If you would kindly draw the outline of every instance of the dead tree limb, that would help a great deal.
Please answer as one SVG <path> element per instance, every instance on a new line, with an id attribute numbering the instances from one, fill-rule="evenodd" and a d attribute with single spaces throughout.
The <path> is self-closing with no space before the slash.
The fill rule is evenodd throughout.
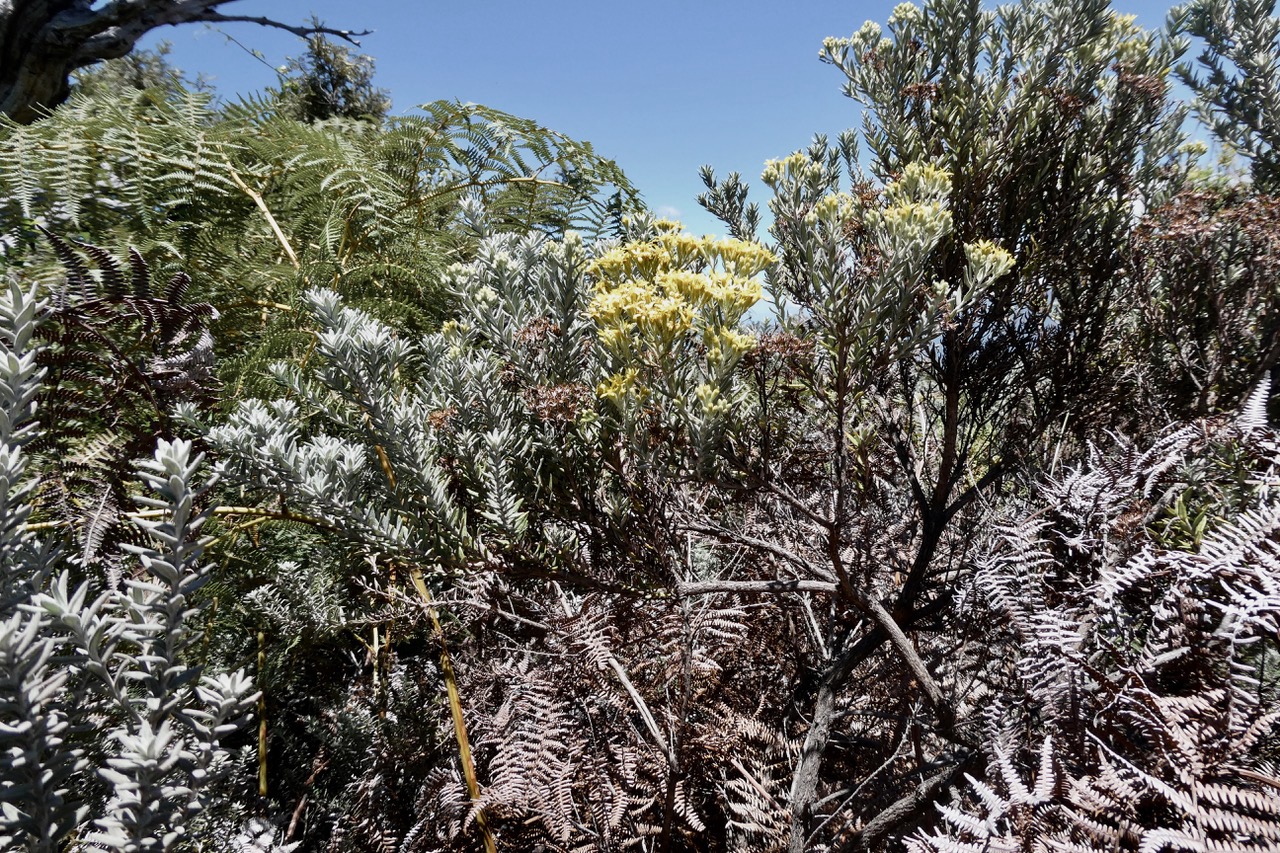
<path id="1" fill-rule="evenodd" d="M 163 26 L 201 22 L 216 23 L 245 22 L 283 30 L 302 37 L 321 34 L 331 35 L 358 45 L 356 38 L 368 33 L 332 28 L 318 24 L 294 25 L 264 17 L 223 14 L 218 8 L 236 0 L 118 0 L 97 4 L 90 0 L 0 0 L 0 111 L 19 123 L 29 123 L 68 97 L 72 71 L 101 61 L 123 57 L 149 32 Z"/>

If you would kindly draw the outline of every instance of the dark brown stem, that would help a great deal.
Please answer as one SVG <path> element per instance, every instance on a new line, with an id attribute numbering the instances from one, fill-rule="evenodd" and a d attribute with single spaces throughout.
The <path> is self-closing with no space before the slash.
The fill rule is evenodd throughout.
<path id="1" fill-rule="evenodd" d="M 833 662 L 821 681 L 814 703 L 812 720 L 794 773 L 789 797 L 792 823 L 788 853 L 804 853 L 808 834 L 808 825 L 816 797 L 820 771 L 837 708 L 836 701 L 838 694 L 852 671 L 878 648 L 887 637 L 881 629 L 876 628 L 849 647 Z"/>
<path id="2" fill-rule="evenodd" d="M 946 767 L 921 782 L 904 796 L 882 811 L 863 826 L 861 830 L 853 834 L 840 849 L 846 851 L 877 849 L 877 845 L 891 833 L 908 822 L 919 822 L 927 816 L 920 814 L 927 809 L 932 812 L 932 805 L 938 793 L 962 773 L 970 770 L 973 763 L 972 756 L 962 761 Z"/>

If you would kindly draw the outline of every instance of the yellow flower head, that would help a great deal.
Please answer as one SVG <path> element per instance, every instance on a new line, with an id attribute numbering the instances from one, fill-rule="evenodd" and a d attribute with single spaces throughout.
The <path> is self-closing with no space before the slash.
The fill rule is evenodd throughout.
<path id="1" fill-rule="evenodd" d="M 830 58 L 834 62 L 840 63 L 850 43 L 850 39 L 845 38 L 825 37 L 823 41 L 821 50 L 818 55 L 820 59 Z"/>
<path id="2" fill-rule="evenodd" d="M 910 202 L 887 207 L 868 220 L 878 225 L 891 241 L 898 242 L 932 244 L 950 232 L 952 225 L 952 213 L 939 202 L 922 203 Z"/>
<path id="3" fill-rule="evenodd" d="M 776 257 L 766 249 L 758 244 L 731 238 L 712 241 L 706 237 L 710 241 L 707 246 L 710 255 L 719 260 L 725 271 L 739 277 L 749 278 L 763 272 L 776 261 Z"/>
<path id="4" fill-rule="evenodd" d="M 1010 271 L 1015 263 L 1013 256 L 1006 250 L 991 241 L 983 240 L 964 246 L 970 279 L 971 283 L 982 284 L 994 281 Z"/>
<path id="5" fill-rule="evenodd" d="M 920 7 L 910 2 L 905 2 L 897 5 L 892 12 L 889 18 L 889 23 L 891 26 L 899 23 L 914 24 L 919 23 L 923 18 L 923 14 Z"/>
<path id="6" fill-rule="evenodd" d="M 849 43 L 856 53 L 863 53 L 869 50 L 878 43 L 881 37 L 882 29 L 878 23 L 869 20 L 864 22 L 861 28 L 850 37 Z"/>
<path id="7" fill-rule="evenodd" d="M 621 373 L 612 375 L 597 386 L 597 394 L 601 397 L 610 401 L 621 408 L 626 399 L 639 391 L 638 380 L 638 371 L 634 368 L 629 368 Z"/>
<path id="8" fill-rule="evenodd" d="M 624 354 L 628 349 L 631 339 L 627 328 L 615 326 L 608 326 L 600 328 L 598 338 L 605 349 L 616 354 Z"/>
<path id="9" fill-rule="evenodd" d="M 708 352 L 708 360 L 715 364 L 731 367 L 745 354 L 756 347 L 757 342 L 754 336 L 729 327 L 709 328 L 703 332 L 703 340 Z"/>
<path id="10" fill-rule="evenodd" d="M 885 191 L 885 196 L 891 205 L 907 202 L 940 202 L 946 200 L 951 191 L 951 175 L 947 170 L 931 163 L 917 161 L 907 165 L 899 178 L 888 186 Z"/>
<path id="11" fill-rule="evenodd" d="M 763 297 L 763 291 L 759 281 L 725 273 L 713 273 L 711 277 L 714 287 L 714 298 L 719 307 L 727 314 L 735 318 L 739 317 L 755 305 Z"/>
<path id="12" fill-rule="evenodd" d="M 815 203 L 813 207 L 805 217 L 805 223 L 812 227 L 822 222 L 834 227 L 838 227 L 849 221 L 855 216 L 856 208 L 853 197 L 847 193 L 838 192 L 828 194 Z"/>
<path id="13" fill-rule="evenodd" d="M 1194 140 L 1182 144 L 1177 148 L 1178 153 L 1189 157 L 1193 159 L 1197 159 L 1208 154 L 1209 148 L 1207 144 L 1202 141 Z"/>
<path id="14" fill-rule="evenodd" d="M 706 416 L 710 418 L 715 418 L 727 413 L 729 406 L 728 402 L 724 400 L 718 389 L 714 386 L 703 382 L 696 388 L 695 395 L 700 407 Z"/>
<path id="15" fill-rule="evenodd" d="M 771 188 L 775 188 L 786 178 L 794 179 L 802 183 L 809 183 L 822 177 L 822 166 L 814 161 L 804 152 L 798 151 L 780 160 L 767 160 L 761 176 L 761 181 Z"/>
<path id="16" fill-rule="evenodd" d="M 1077 49 L 1078 61 L 1087 64 L 1100 62 L 1109 64 L 1113 62 L 1122 66 L 1130 66 L 1141 65 L 1149 57 L 1149 45 L 1147 33 L 1136 23 L 1136 15 L 1112 13 L 1101 38 L 1084 42 Z"/>
<path id="17" fill-rule="evenodd" d="M 679 269 L 661 273 L 656 277 L 655 281 L 669 297 L 682 299 L 696 306 L 705 306 L 716 298 L 711 280 L 707 275 Z"/>
<path id="18" fill-rule="evenodd" d="M 601 347 L 629 368 L 598 386 L 600 396 L 617 397 L 634 383 L 638 368 L 654 369 L 674 358 L 687 358 L 691 352 L 682 343 L 691 333 L 716 329 L 714 362 L 722 369 L 755 345 L 752 338 L 729 328 L 762 297 L 762 287 L 755 277 L 776 261 L 772 254 L 757 244 L 733 239 L 697 238 L 677 231 L 678 225 L 668 222 L 653 238 L 621 245 L 598 257 L 588 270 L 596 277 L 595 293 L 587 312 L 596 321 Z"/>

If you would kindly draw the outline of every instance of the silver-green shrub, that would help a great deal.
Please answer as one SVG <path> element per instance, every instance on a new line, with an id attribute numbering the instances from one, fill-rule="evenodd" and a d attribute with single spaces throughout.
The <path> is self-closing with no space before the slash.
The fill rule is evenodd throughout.
<path id="1" fill-rule="evenodd" d="M 187 441 L 159 441 L 154 458 L 138 463 L 137 475 L 149 493 L 139 499 L 138 522 L 151 542 L 131 548 L 138 568 L 118 589 L 86 574 L 31 524 L 30 494 L 39 486 L 39 473 L 29 469 L 25 447 L 38 432 L 34 402 L 42 376 L 32 342 L 43 306 L 34 296 L 12 283 L 0 298 L 0 623 L 0 847 L 49 852 L 74 844 L 91 850 L 158 851 L 173 849 L 187 831 L 189 821 L 208 806 L 210 789 L 230 756 L 221 741 L 244 724 L 254 695 L 244 673 L 210 674 L 194 661 L 201 605 L 196 596 L 209 577 L 199 533 L 208 516 L 197 507 L 211 483 L 196 479 L 202 458 Z"/>

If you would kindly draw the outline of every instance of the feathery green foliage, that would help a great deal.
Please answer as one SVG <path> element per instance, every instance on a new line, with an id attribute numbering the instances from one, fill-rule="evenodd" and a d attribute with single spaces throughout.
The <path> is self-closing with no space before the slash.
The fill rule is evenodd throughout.
<path id="1" fill-rule="evenodd" d="M 219 350 L 238 354 L 227 363 L 231 382 L 251 379 L 269 360 L 306 346 L 296 335 L 295 299 L 308 286 L 330 286 L 404 330 L 420 331 L 438 324 L 452 310 L 441 284 L 444 268 L 469 253 L 475 241 L 466 224 L 477 204 L 485 208 L 496 228 L 560 233 L 567 227 L 607 232 L 637 196 L 619 169 L 582 144 L 500 111 L 441 100 L 382 125 L 344 119 L 308 124 L 286 117 L 282 105 L 270 100 L 248 100 L 218 111 L 205 93 L 182 92 L 176 98 L 152 90 L 79 96 L 46 119 L 31 126 L 8 125 L 0 136 L 0 193 L 8 200 L 7 222 L 37 222 L 61 234 L 87 233 L 99 244 L 136 246 L 154 267 L 185 270 L 197 284 L 194 296 L 220 306 Z M 36 247 L 34 232 L 22 225 L 11 236 L 10 264 L 27 260 Z"/>

